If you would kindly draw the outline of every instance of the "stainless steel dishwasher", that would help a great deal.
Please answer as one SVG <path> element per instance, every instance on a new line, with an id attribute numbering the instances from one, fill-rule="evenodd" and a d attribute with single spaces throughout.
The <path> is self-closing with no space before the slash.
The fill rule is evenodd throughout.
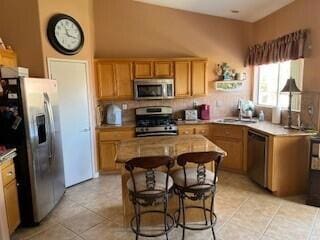
<path id="1" fill-rule="evenodd" d="M 264 134 L 249 130 L 248 133 L 248 173 L 249 177 L 255 182 L 264 187 L 267 187 L 267 183 L 268 157 L 268 136 L 264 135 Z"/>

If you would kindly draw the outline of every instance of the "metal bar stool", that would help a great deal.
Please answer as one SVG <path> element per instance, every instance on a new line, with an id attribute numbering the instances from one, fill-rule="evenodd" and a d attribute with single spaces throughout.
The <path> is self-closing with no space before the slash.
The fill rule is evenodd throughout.
<path id="1" fill-rule="evenodd" d="M 176 226 L 179 226 L 183 228 L 182 240 L 185 236 L 185 230 L 201 230 L 212 229 L 213 239 L 216 239 L 214 229 L 217 218 L 216 214 L 214 212 L 214 199 L 216 190 L 217 174 L 220 162 L 223 160 L 223 155 L 224 154 L 212 151 L 210 152 L 201 152 L 187 153 L 180 155 L 177 159 L 178 165 L 184 167 L 177 171 L 172 175 L 174 180 L 175 192 L 179 197 L 179 209 L 175 212 L 176 222 Z M 185 213 L 186 209 L 200 209 L 203 211 L 205 223 L 195 227 L 186 224 L 186 215 Z M 202 201 L 202 206 L 185 206 L 185 199 L 188 199 L 192 201 Z M 214 162 L 214 173 L 206 169 L 205 164 L 210 162 Z M 211 197 L 210 209 L 206 207 L 206 199 L 209 199 Z M 192 163 L 197 165 L 197 167 L 186 167 L 186 163 Z M 210 223 L 208 223 L 207 212 L 210 212 Z M 180 221 L 181 211 L 182 213 L 182 224 Z"/>
<path id="2" fill-rule="evenodd" d="M 169 191 L 173 188 L 173 181 L 169 173 L 170 169 L 174 163 L 173 159 L 167 156 L 151 156 L 149 157 L 140 157 L 129 160 L 125 165 L 125 167 L 130 173 L 131 178 L 127 181 L 127 187 L 129 191 L 129 195 L 134 207 L 135 215 L 131 220 L 131 229 L 136 235 L 137 240 L 139 236 L 148 237 L 158 237 L 166 234 L 166 239 L 168 239 L 168 234 L 174 226 L 174 218 L 167 212 Z M 148 214 L 163 214 L 164 230 L 156 234 L 150 234 L 141 232 L 141 216 Z M 163 203 L 164 209 L 163 211 L 150 210 L 148 211 L 141 211 L 139 207 L 153 206 L 157 205 Z M 166 167 L 166 172 L 154 170 L 161 167 Z M 145 170 L 138 172 L 133 172 L 136 167 Z"/>

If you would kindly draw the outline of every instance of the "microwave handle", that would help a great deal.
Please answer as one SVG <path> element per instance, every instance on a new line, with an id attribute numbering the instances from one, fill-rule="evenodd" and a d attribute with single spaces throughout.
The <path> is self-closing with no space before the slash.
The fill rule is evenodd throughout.
<path id="1" fill-rule="evenodd" d="M 166 83 L 162 83 L 162 87 L 163 97 L 167 97 L 167 84 Z"/>

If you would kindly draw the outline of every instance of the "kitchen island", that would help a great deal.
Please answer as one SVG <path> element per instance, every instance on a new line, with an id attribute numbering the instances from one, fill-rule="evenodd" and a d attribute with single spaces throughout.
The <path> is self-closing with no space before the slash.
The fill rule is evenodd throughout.
<path id="1" fill-rule="evenodd" d="M 131 201 L 130 203 L 127 187 L 127 182 L 130 176 L 124 167 L 125 163 L 129 160 L 136 157 L 151 156 L 157 156 L 164 155 L 172 157 L 174 159 L 182 153 L 192 152 L 215 151 L 225 154 L 227 153 L 205 137 L 200 135 L 193 135 L 191 136 L 181 135 L 179 136 L 165 136 L 137 138 L 121 141 L 119 144 L 116 158 L 117 163 L 121 164 L 122 192 L 124 224 L 128 225 L 133 215 L 133 207 Z M 171 214 L 178 209 L 178 200 L 176 196 L 172 196 L 169 201 L 169 211 Z M 188 218 L 189 221 L 196 221 L 203 218 L 203 212 L 191 212 Z M 151 224 L 159 221 L 162 219 L 151 218 L 153 219 L 145 219 L 146 222 Z M 213 171 L 213 163 L 206 164 L 206 168 Z M 179 168 L 176 164 L 172 169 L 172 172 Z"/>

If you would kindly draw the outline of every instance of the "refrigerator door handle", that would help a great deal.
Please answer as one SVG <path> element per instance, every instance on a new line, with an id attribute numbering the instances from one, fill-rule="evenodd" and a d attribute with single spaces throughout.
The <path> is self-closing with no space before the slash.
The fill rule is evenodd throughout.
<path id="1" fill-rule="evenodd" d="M 46 93 L 44 93 L 44 99 L 45 106 L 47 110 L 49 119 L 50 135 L 51 139 L 50 140 L 51 143 L 50 148 L 50 155 L 49 153 L 50 163 L 55 157 L 55 128 L 53 114 L 52 106 L 51 105 L 48 94 Z"/>

